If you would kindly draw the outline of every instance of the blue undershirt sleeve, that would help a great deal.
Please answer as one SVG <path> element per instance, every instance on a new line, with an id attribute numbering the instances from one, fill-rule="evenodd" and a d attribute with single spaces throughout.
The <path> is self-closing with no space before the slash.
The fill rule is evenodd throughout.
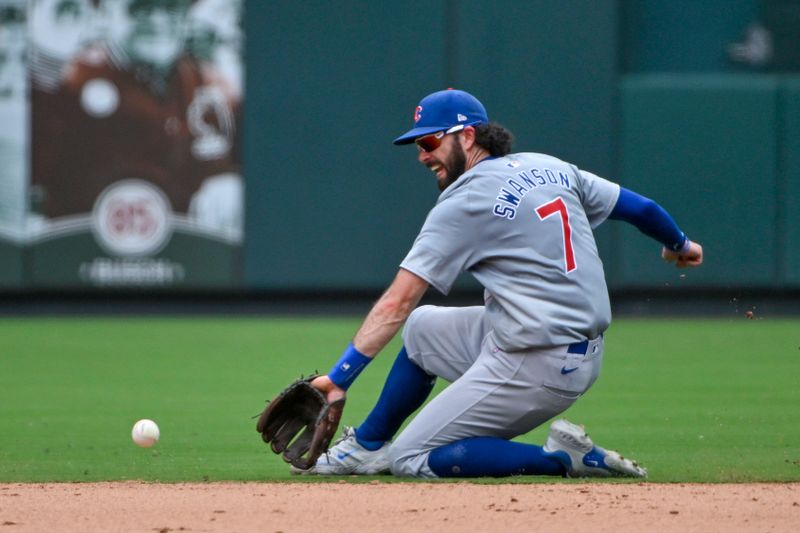
<path id="1" fill-rule="evenodd" d="M 681 252 L 688 241 L 687 237 L 680 229 L 669 213 L 656 202 L 620 186 L 620 193 L 616 204 L 609 216 L 610 219 L 625 221 L 637 227 L 641 232 L 662 243 L 666 248 L 675 252 Z"/>

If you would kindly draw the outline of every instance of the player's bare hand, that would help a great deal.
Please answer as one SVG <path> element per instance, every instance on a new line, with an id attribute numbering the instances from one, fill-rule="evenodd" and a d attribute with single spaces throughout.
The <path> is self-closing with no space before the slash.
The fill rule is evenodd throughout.
<path id="1" fill-rule="evenodd" d="M 703 263 L 703 247 L 698 243 L 690 241 L 688 250 L 683 253 L 674 252 L 666 248 L 662 248 L 662 258 L 668 262 L 674 262 L 677 268 L 696 267 Z"/>
<path id="2" fill-rule="evenodd" d="M 343 398 L 346 396 L 346 391 L 333 383 L 327 375 L 322 375 L 311 381 L 311 385 L 326 394 L 326 398 L 330 403 Z"/>

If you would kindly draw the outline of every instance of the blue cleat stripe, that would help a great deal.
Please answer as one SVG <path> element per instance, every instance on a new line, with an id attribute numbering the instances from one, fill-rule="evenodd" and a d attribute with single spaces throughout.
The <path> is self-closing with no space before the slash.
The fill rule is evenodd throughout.
<path id="1" fill-rule="evenodd" d="M 589 466 L 587 467 L 601 468 L 606 470 L 610 470 L 606 464 L 605 461 L 606 454 L 600 450 L 596 447 L 593 447 L 589 452 L 584 455 L 583 460 L 584 465 Z"/>

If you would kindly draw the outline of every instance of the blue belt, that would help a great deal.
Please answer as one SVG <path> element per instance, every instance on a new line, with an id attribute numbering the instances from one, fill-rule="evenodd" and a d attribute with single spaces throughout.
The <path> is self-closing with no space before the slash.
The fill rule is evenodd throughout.
<path id="1" fill-rule="evenodd" d="M 584 355 L 587 353 L 589 342 L 590 341 L 586 340 L 581 342 L 577 343 L 570 344 L 568 348 L 567 353 Z"/>

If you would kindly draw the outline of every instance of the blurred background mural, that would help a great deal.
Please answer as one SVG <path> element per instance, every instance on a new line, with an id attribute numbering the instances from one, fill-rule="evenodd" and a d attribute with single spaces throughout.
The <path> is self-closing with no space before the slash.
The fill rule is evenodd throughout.
<path id="1" fill-rule="evenodd" d="M 2 169 L 2 224 L 11 257 L 19 256 L 17 275 L 8 267 L 7 285 L 35 288 L 106 287 L 235 287 L 241 284 L 240 256 L 243 239 L 243 183 L 239 137 L 243 96 L 242 4 L 231 0 L 36 0 L 25 2 L 2 0 L 5 17 L 14 28 L 3 41 L 6 53 L 5 79 L 13 79 L 7 98 L 9 120 L 3 122 L 3 158 L 11 161 Z"/>

